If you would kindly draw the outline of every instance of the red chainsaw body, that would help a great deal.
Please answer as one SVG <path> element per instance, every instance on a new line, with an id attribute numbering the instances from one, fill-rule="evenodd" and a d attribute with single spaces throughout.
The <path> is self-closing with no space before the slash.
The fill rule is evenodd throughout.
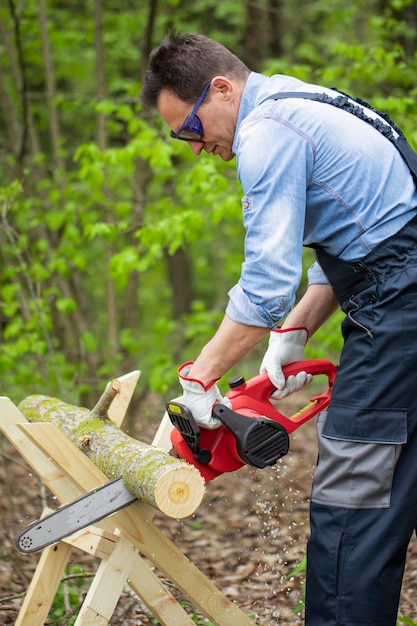
<path id="1" fill-rule="evenodd" d="M 226 395 L 230 402 L 232 411 L 253 419 L 266 418 L 277 422 L 282 425 L 288 435 L 327 407 L 330 401 L 331 392 L 337 370 L 337 366 L 327 359 L 317 359 L 294 363 L 283 367 L 285 377 L 304 371 L 314 376 L 325 375 L 328 379 L 328 388 L 324 393 L 311 399 L 307 406 L 289 417 L 281 414 L 271 401 L 271 394 L 276 390 L 265 372 L 245 381 L 237 387 L 230 390 Z M 223 473 L 235 471 L 245 464 L 239 455 L 236 445 L 236 439 L 230 430 L 223 424 L 218 428 L 210 430 L 200 427 L 200 448 L 207 450 L 212 454 L 209 463 L 201 463 L 196 460 L 193 452 L 187 444 L 179 431 L 174 427 L 171 434 L 171 442 L 177 455 L 198 468 L 206 482 L 210 481 Z"/>

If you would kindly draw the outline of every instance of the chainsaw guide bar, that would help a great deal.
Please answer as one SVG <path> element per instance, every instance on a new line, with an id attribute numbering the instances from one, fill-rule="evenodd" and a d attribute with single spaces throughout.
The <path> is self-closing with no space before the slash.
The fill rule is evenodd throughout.
<path id="1" fill-rule="evenodd" d="M 55 543 L 76 532 L 112 514 L 134 502 L 137 498 L 129 492 L 123 483 L 123 478 L 117 478 L 83 495 L 71 502 L 60 507 L 54 512 L 31 524 L 17 536 L 15 541 L 17 550 L 24 554 L 35 552 Z"/>

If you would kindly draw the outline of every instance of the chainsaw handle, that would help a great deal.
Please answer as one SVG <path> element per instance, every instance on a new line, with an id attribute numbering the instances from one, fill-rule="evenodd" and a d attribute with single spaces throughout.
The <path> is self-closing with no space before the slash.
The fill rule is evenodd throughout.
<path id="1" fill-rule="evenodd" d="M 309 374 L 313 375 L 326 375 L 329 381 L 329 385 L 333 385 L 337 370 L 337 366 L 328 359 L 314 359 L 312 360 L 299 361 L 283 366 L 282 370 L 285 378 L 287 378 L 292 375 L 296 375 L 300 372 L 304 371 Z M 275 391 L 275 388 L 271 382 L 271 386 Z"/>
<path id="2" fill-rule="evenodd" d="M 233 410 L 237 412 L 242 411 L 241 413 L 262 415 L 279 422 L 284 426 L 288 433 L 290 433 L 323 410 L 327 407 L 330 401 L 331 392 L 337 371 L 337 366 L 327 359 L 316 359 L 296 362 L 283 367 L 283 372 L 286 378 L 299 372 L 304 371 L 314 376 L 325 375 L 328 379 L 328 388 L 326 392 L 311 399 L 306 406 L 289 417 L 283 416 L 270 401 L 272 395 L 276 389 L 265 371 L 229 391 L 226 395 L 231 402 Z"/>

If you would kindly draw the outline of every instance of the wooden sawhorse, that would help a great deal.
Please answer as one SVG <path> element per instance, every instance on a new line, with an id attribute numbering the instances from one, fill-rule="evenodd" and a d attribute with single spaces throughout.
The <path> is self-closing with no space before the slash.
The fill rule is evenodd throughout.
<path id="1" fill-rule="evenodd" d="M 145 561 L 144 556 L 184 594 L 190 602 L 218 626 L 254 626 L 254 622 L 224 595 L 214 585 L 152 522 L 155 510 L 144 502 L 136 501 L 124 509 L 98 522 L 43 550 L 17 619 L 14 626 L 43 626 L 46 620 L 72 550 L 76 548 L 100 558 L 101 562 L 75 622 L 75 626 L 103 626 L 109 623 L 125 584 L 129 585 L 162 626 L 193 626 L 194 622 Z M 108 481 L 107 477 L 52 423 L 29 423 L 8 397 L 0 397 L 0 429 L 29 465 L 62 504 L 67 503 Z M 120 426 L 123 420 L 140 373 L 133 372 L 118 379 L 121 391 L 110 407 L 108 416 Z M 169 420 L 165 415 L 153 443 L 166 450 L 169 446 Z"/>

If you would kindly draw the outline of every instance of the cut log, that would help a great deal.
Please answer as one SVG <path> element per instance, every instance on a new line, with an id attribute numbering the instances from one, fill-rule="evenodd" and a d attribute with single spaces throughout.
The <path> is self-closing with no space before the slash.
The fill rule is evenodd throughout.
<path id="1" fill-rule="evenodd" d="M 158 509 L 169 517 L 181 519 L 194 513 L 200 504 L 204 495 L 205 483 L 199 471 L 193 466 L 182 460 L 173 457 L 157 447 L 143 443 L 129 436 L 118 428 L 106 415 L 111 402 L 111 396 L 117 394 L 117 388 L 110 393 L 105 393 L 93 411 L 84 408 L 68 404 L 56 398 L 39 395 L 29 396 L 20 403 L 19 408 L 23 415 L 31 422 L 53 422 L 110 479 L 122 477 L 126 488 L 140 500 Z"/>

